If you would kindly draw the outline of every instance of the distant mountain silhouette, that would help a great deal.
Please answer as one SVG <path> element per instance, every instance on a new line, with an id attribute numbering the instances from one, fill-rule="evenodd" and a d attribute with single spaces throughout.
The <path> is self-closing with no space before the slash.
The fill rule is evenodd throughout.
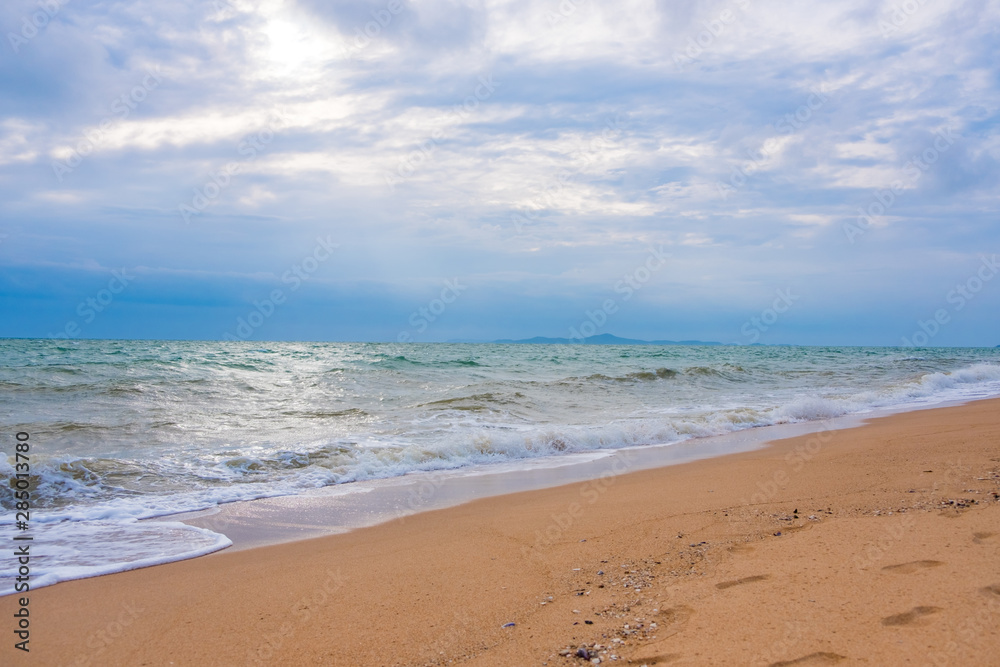
<path id="1" fill-rule="evenodd" d="M 599 334 L 582 339 L 538 337 L 523 339 L 502 339 L 491 342 L 499 344 L 576 344 L 599 345 L 721 345 L 723 343 L 694 340 L 677 341 L 665 340 L 658 340 L 650 341 L 617 337 L 611 334 Z"/>

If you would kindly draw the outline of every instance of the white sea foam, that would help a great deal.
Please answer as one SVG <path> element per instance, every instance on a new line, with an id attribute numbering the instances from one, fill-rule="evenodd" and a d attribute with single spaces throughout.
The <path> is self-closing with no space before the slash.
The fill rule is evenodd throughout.
<path id="1" fill-rule="evenodd" d="M 774 410 L 773 414 L 780 420 L 784 418 L 797 421 L 809 421 L 834 418 L 846 414 L 848 409 L 838 401 L 816 397 L 807 397 L 794 400 Z"/>
<path id="2" fill-rule="evenodd" d="M 133 344 L 148 359 L 202 355 L 185 363 L 182 376 L 155 366 L 131 384 L 121 378 L 143 364 L 124 359 L 106 367 L 82 363 L 98 355 L 101 342 L 89 341 L 76 346 L 84 360 L 72 367 L 61 350 L 54 358 L 51 378 L 39 370 L 36 358 L 9 376 L 18 383 L 33 373 L 29 392 L 16 395 L 49 396 L 52 400 L 13 406 L 22 416 L 4 429 L 32 432 L 32 532 L 34 536 L 32 586 L 192 557 L 225 547 L 229 541 L 221 534 L 148 518 L 207 509 L 228 502 L 335 488 L 350 492 L 368 490 L 352 483 L 397 477 L 413 472 L 447 470 L 469 475 L 498 465 L 515 469 L 605 455 L 611 449 L 678 442 L 773 424 L 818 420 L 884 408 L 907 408 L 1000 395 L 1000 352 L 930 351 L 917 357 L 891 350 L 744 348 L 629 348 L 627 356 L 610 349 L 444 346 L 277 345 L 266 353 L 253 349 L 220 355 L 216 344 Z M 0 483 L 0 529 L 14 522 L 12 489 Z M 0 479 L 14 475 L 13 460 L 0 460 Z M 8 593 L 9 571 L 0 570 L 0 582 Z"/>
<path id="3" fill-rule="evenodd" d="M 18 546 L 29 545 L 30 590 L 68 580 L 92 577 L 202 556 L 230 546 L 233 542 L 223 535 L 177 522 L 99 521 L 95 520 L 36 524 L 30 532 L 33 541 L 18 542 Z M 20 566 L 12 559 L 4 559 L 0 569 L 0 596 L 14 593 Z"/>

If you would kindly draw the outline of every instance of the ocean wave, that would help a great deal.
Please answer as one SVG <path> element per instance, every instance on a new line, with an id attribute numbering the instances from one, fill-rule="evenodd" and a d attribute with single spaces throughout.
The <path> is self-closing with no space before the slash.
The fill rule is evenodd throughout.
<path id="1" fill-rule="evenodd" d="M 256 371 L 261 371 L 269 367 L 273 366 L 273 362 L 265 360 L 256 360 L 252 361 L 228 361 L 216 362 L 217 367 L 235 370 Z"/>
<path id="2" fill-rule="evenodd" d="M 98 521 L 64 522 L 33 527 L 32 532 L 37 544 L 45 544 L 44 550 L 32 551 L 31 557 L 32 573 L 31 588 L 36 589 L 64 581 L 115 573 L 207 555 L 232 545 L 232 541 L 224 535 L 178 522 L 153 522 L 141 523 L 132 521 Z M 17 568 L 9 566 L 15 559 L 7 559 L 7 566 L 0 564 L 0 596 L 13 593 Z"/>
<path id="3" fill-rule="evenodd" d="M 847 408 L 836 401 L 817 397 L 804 397 L 793 401 L 774 410 L 773 413 L 778 420 L 786 419 L 792 421 L 813 421 L 833 418 L 842 416 L 848 412 Z"/>
<path id="4" fill-rule="evenodd" d="M 629 380 L 650 381 L 674 378 L 678 372 L 668 368 L 659 368 L 652 371 L 639 371 L 627 374 L 623 378 Z"/>
<path id="5" fill-rule="evenodd" d="M 1000 365 L 984 363 L 980 363 L 949 372 L 936 372 L 921 377 L 920 383 L 934 390 L 947 389 L 966 384 L 990 382 L 1000 382 Z"/>
<path id="6" fill-rule="evenodd" d="M 425 360 L 413 359 L 403 355 L 394 355 L 378 354 L 373 356 L 374 358 L 373 364 L 382 367 L 436 367 L 441 368 L 456 367 L 460 368 L 467 367 L 479 367 L 483 364 L 473 359 L 431 359 Z"/>
<path id="7" fill-rule="evenodd" d="M 142 354 L 114 357 L 129 374 L 92 365 L 78 377 L 58 372 L 70 355 L 58 355 L 50 366 L 12 363 L 1 381 L 18 386 L 8 392 L 23 410 L 17 430 L 28 430 L 46 446 L 32 451 L 32 523 L 69 546 L 74 523 L 104 532 L 78 532 L 76 540 L 116 534 L 118 552 L 83 557 L 72 566 L 51 562 L 54 579 L 120 566 L 113 562 L 147 563 L 141 540 L 169 543 L 172 560 L 222 542 L 182 530 L 157 536 L 137 520 L 211 508 L 221 503 L 300 493 L 315 488 L 404 475 L 416 471 L 451 470 L 504 462 L 512 468 L 534 459 L 683 441 L 773 424 L 822 420 L 884 408 L 907 408 L 1000 395 L 1000 366 L 985 351 L 973 363 L 963 362 L 963 351 L 912 353 L 818 349 L 722 348 L 692 352 L 678 347 L 661 354 L 637 347 L 623 363 L 618 352 L 579 347 L 548 351 L 527 348 L 490 353 L 490 346 L 292 345 L 253 351 L 234 345 L 232 355 L 206 343 L 136 344 Z M 0 459 L 0 526 L 12 522 L 14 459 Z M 87 347 L 104 349 L 100 341 L 85 341 L 73 356 L 84 358 Z M 168 370 L 156 354 L 175 360 Z M 109 561 L 84 563 L 90 557 Z"/>
<path id="8" fill-rule="evenodd" d="M 452 410 L 478 412 L 498 409 L 516 403 L 515 398 L 523 398 L 523 394 L 515 393 L 510 397 L 503 395 L 488 392 L 437 400 L 419 404 L 417 408 L 427 408 L 435 410 Z"/>
<path id="9" fill-rule="evenodd" d="M 673 369 L 665 368 L 658 368 L 653 370 L 643 370 L 635 371 L 619 376 L 611 376 L 601 373 L 597 373 L 582 377 L 570 377 L 560 381 L 564 383 L 579 382 L 583 381 L 598 382 L 613 382 L 622 383 L 645 382 L 675 378 L 679 373 Z"/>
<path id="10" fill-rule="evenodd" d="M 1000 395 L 1000 364 L 979 363 L 955 370 L 927 373 L 874 390 L 866 390 L 837 397 L 810 396 L 799 398 L 778 409 L 777 414 L 796 421 L 804 421 L 834 417 L 852 413 L 862 413 L 881 408 L 904 408 L 908 406 L 917 407 L 950 401 L 959 401 Z"/>
<path id="11" fill-rule="evenodd" d="M 705 366 L 696 366 L 687 368 L 683 371 L 685 375 L 694 376 L 724 377 L 724 373 L 717 369 Z"/>
<path id="12" fill-rule="evenodd" d="M 280 412 L 283 416 L 308 419 L 318 419 L 347 418 L 351 420 L 366 419 L 373 417 L 367 412 L 358 408 L 347 408 L 340 410 L 322 410 L 318 409 L 308 410 L 288 410 Z"/>
<path id="13" fill-rule="evenodd" d="M 633 371 L 622 375 L 609 375 L 602 373 L 596 373 L 583 377 L 570 377 L 563 380 L 563 382 L 577 382 L 582 380 L 606 382 L 645 382 L 672 379 L 680 377 L 693 379 L 708 378 L 715 378 L 738 382 L 745 381 L 743 376 L 748 373 L 742 366 L 733 364 L 723 364 L 718 367 L 704 366 L 693 366 L 677 370 L 664 367 L 648 370 Z"/>
<path id="14" fill-rule="evenodd" d="M 404 433 L 356 442 L 337 440 L 287 447 L 269 445 L 239 446 L 194 454 L 187 452 L 182 460 L 164 456 L 154 462 L 102 457 L 67 458 L 34 464 L 31 483 L 38 508 L 57 510 L 71 504 L 183 494 L 192 499 L 241 499 L 248 496 L 279 495 L 324 485 L 395 476 L 418 470 L 446 469 L 499 461 L 671 442 L 726 433 L 738 429 L 782 423 L 821 420 L 876 409 L 1000 394 L 1000 365 L 982 363 L 949 372 L 928 373 L 884 388 L 836 396 L 800 395 L 776 405 L 732 405 L 651 416 L 625 417 L 602 424 L 491 424 L 476 420 L 445 424 L 435 436 L 418 441 Z M 418 407 L 463 412 L 498 409 L 513 402 L 531 402 L 525 395 L 485 392 L 425 402 Z M 338 411 L 291 411 L 294 418 L 349 420 L 360 424 L 371 417 L 364 410 L 354 408 Z M 13 459 L 0 462 L 0 507 L 12 508 Z M 647 381 L 673 378 L 673 371 L 660 370 L 628 374 L 612 380 Z M 59 430 L 105 428 L 86 424 L 53 424 Z M 157 500 L 152 507 L 134 516 L 156 516 Z"/>

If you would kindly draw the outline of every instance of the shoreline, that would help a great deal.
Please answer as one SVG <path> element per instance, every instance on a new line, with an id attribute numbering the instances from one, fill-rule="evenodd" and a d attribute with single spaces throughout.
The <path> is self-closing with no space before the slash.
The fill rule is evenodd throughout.
<path id="1" fill-rule="evenodd" d="M 319 538 L 375 526 L 421 513 L 443 509 L 483 499 L 586 482 L 611 472 L 616 475 L 721 457 L 766 447 L 772 441 L 829 430 L 848 428 L 864 423 L 868 415 L 845 415 L 834 419 L 753 427 L 716 436 L 697 437 L 677 442 L 588 451 L 538 459 L 519 459 L 447 470 L 408 473 L 400 476 L 324 487 L 299 494 L 268 497 L 222 504 L 209 510 L 156 517 L 146 521 L 176 521 L 225 534 L 234 544 L 214 553 L 237 551 Z"/>
<path id="2" fill-rule="evenodd" d="M 886 410 L 872 407 L 890 405 L 906 410 L 1000 394 L 1000 369 L 992 353 L 944 348 L 919 354 L 897 349 L 776 350 L 750 347 L 719 352 L 687 348 L 600 353 L 599 348 L 551 359 L 488 348 L 444 351 L 408 348 L 408 357 L 383 347 L 289 346 L 245 350 L 238 355 L 235 375 L 221 369 L 217 349 L 208 345 L 148 346 L 136 345 L 109 350 L 136 368 L 132 390 L 171 396 L 170 418 L 158 419 L 158 407 L 140 400 L 127 428 L 148 429 L 148 437 L 137 438 L 81 420 L 73 405 L 93 392 L 117 392 L 122 379 L 99 372 L 73 388 L 73 399 L 37 385 L 48 410 L 21 423 L 47 442 L 39 460 L 33 518 L 53 557 L 38 559 L 33 570 L 38 585 L 195 557 L 236 542 L 239 549 L 341 532 L 391 519 L 401 511 L 433 509 L 483 496 L 564 484 L 587 476 L 583 467 L 566 466 L 568 460 L 594 458 L 641 444 L 640 459 L 665 449 L 648 443 L 670 443 L 693 436 L 696 450 L 711 446 L 705 435 L 746 429 L 734 438 L 764 438 L 754 426 L 848 414 L 857 420 Z M 190 384 L 164 375 L 162 363 L 179 354 L 192 360 Z M 464 477 L 476 471 L 480 482 L 447 501 L 454 476 Z M 115 399 L 97 410 L 108 424 L 124 424 Z M 62 374 L 67 358 L 46 358 L 46 373 Z M 4 594 L 12 593 L 14 571 L 7 567 L 0 579 Z M 316 497 L 363 491 L 366 496 L 328 500 Z M 505 469 L 526 470 L 504 480 L 493 472 Z M 242 395 L 244 380 L 264 391 Z M 96 348 L 81 350 L 87 356 L 110 351 Z M 666 455 L 651 466 L 677 462 Z M 383 487 L 410 484 L 408 492 Z M 31 356 L 31 344 L 18 352 Z"/>
<path id="3" fill-rule="evenodd" d="M 398 476 L 316 488 L 299 493 L 233 501 L 202 510 L 166 514 L 139 520 L 139 524 L 186 526 L 214 533 L 224 545 L 199 548 L 180 556 L 152 557 L 46 583 L 33 585 L 35 590 L 58 583 L 108 575 L 229 552 L 288 543 L 339 534 L 384 523 L 421 512 L 451 507 L 483 498 L 554 487 L 591 480 L 606 474 L 614 475 L 728 455 L 765 447 L 771 442 L 795 436 L 859 426 L 869 419 L 887 415 L 964 404 L 977 398 L 929 404 L 900 405 L 817 420 L 753 426 L 714 436 L 698 436 L 674 442 L 585 451 L 533 459 L 513 459 L 502 462 L 426 472 L 415 471 Z M 49 580 L 53 575 L 43 574 L 38 580 Z M 12 588 L 0 596 L 14 594 Z"/>
<path id="4" fill-rule="evenodd" d="M 176 521 L 223 534 L 234 544 L 206 555 L 283 544 L 343 533 L 377 525 L 422 512 L 438 510 L 486 498 L 585 482 L 613 470 L 614 475 L 675 465 L 761 449 L 775 441 L 827 431 L 854 428 L 880 417 L 962 405 L 982 399 L 944 401 L 929 405 L 901 405 L 818 420 L 754 426 L 714 436 L 695 437 L 676 442 L 587 451 L 537 459 L 520 459 L 446 470 L 408 473 L 400 476 L 323 487 L 298 494 L 267 497 L 221 504 L 215 508 L 151 518 L 143 521 Z"/>
<path id="5" fill-rule="evenodd" d="M 970 396 L 929 402 L 924 400 L 814 420 L 752 426 L 712 436 L 696 436 L 673 442 L 579 451 L 561 455 L 518 459 L 433 471 L 413 471 L 394 477 L 372 479 L 308 489 L 298 493 L 229 501 L 206 509 L 168 513 L 139 520 L 138 524 L 186 526 L 212 532 L 224 546 L 197 547 L 182 555 L 155 556 L 117 566 L 110 564 L 96 572 L 55 579 L 55 583 L 96 577 L 234 551 L 287 543 L 344 533 L 427 511 L 446 508 L 483 498 L 554 487 L 595 478 L 613 469 L 614 474 L 667 466 L 762 448 L 772 441 L 829 430 L 851 428 L 881 416 L 967 404 L 985 397 Z M 3 592 L 0 597 L 13 594 L 13 589 Z M 51 579 L 50 573 L 40 578 Z"/>
<path id="6" fill-rule="evenodd" d="M 641 664 L 778 663 L 782 660 L 899 662 L 902 655 L 925 664 L 932 649 L 952 650 L 944 664 L 959 664 L 1000 646 L 1000 503 L 992 494 L 1000 489 L 1000 398 L 879 417 L 862 426 L 787 439 L 741 453 L 603 477 L 570 485 L 485 498 L 327 537 L 237 551 L 95 578 L 64 582 L 32 592 L 33 644 L 48 664 L 167 664 L 271 662 L 342 664 L 583 664 L 581 659 L 559 657 L 559 651 L 589 645 L 609 663 L 611 654 Z M 10 619 L 14 595 L 0 599 L 0 612 Z"/>

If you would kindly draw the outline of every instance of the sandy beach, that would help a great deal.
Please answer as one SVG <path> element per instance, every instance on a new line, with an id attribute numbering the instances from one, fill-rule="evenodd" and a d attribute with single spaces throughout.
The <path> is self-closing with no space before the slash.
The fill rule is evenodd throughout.
<path id="1" fill-rule="evenodd" d="M 75 665 L 569 665 L 574 664 L 719 665 L 1000 665 L 1000 399 L 878 418 L 862 427 L 783 440 L 760 450 L 633 473 L 623 464 L 590 482 L 484 499 L 330 537 L 237 551 L 30 591 L 31 654 L 15 651 L 9 628 L 0 655 L 2 664 Z M 0 598 L 0 613 L 11 630 L 18 596 Z"/>

